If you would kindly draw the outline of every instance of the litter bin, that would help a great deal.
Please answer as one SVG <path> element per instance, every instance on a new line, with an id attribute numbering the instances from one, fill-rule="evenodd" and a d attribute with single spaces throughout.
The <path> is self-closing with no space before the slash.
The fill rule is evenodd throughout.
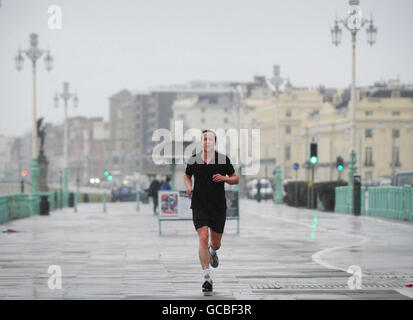
<path id="1" fill-rule="evenodd" d="M 353 175 L 354 187 L 354 193 L 353 198 L 354 199 L 353 206 L 354 204 L 353 212 L 356 216 L 360 215 L 361 207 L 361 178 L 360 174 L 356 173 Z"/>
<path id="2" fill-rule="evenodd" d="M 49 215 L 49 204 L 48 197 L 47 195 L 43 195 L 41 196 L 40 205 L 40 215 Z"/>
<path id="3" fill-rule="evenodd" d="M 68 206 L 71 208 L 75 207 L 74 206 L 74 194 L 72 191 L 70 194 L 69 192 Z"/>

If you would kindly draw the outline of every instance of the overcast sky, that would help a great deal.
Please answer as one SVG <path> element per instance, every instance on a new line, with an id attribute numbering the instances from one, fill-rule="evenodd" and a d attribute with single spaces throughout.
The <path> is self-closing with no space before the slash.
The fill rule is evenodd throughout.
<path id="1" fill-rule="evenodd" d="M 256 75 L 271 76 L 273 63 L 281 65 L 281 75 L 289 77 L 293 85 L 315 87 L 321 84 L 331 87 L 344 87 L 349 85 L 351 77 L 351 41 L 349 32 L 343 30 L 342 44 L 338 47 L 332 46 L 330 30 L 333 26 L 336 12 L 341 19 L 346 17 L 348 4 L 346 0 L 129 0 L 1 0 L 0 15 L 0 135 L 20 135 L 31 129 L 32 111 L 32 78 L 31 65 L 26 58 L 23 71 L 19 72 L 15 69 L 14 60 L 19 46 L 23 49 L 29 48 L 29 33 L 39 33 L 40 48 L 49 49 L 55 60 L 54 68 L 49 74 L 45 69 L 43 59 L 38 62 L 37 86 L 38 117 L 44 116 L 47 122 L 61 123 L 63 119 L 62 103 L 57 110 L 53 103 L 54 92 L 62 90 L 62 81 L 69 81 L 71 89 L 79 95 L 79 109 L 74 109 L 70 105 L 69 115 L 103 116 L 107 121 L 109 112 L 108 97 L 121 89 L 144 90 L 151 86 L 184 83 L 192 80 L 249 81 Z M 372 47 L 367 44 L 365 29 L 357 35 L 357 86 L 369 85 L 380 79 L 388 80 L 398 77 L 405 83 L 413 83 L 413 66 L 412 62 L 413 0 L 361 0 L 362 16 L 368 18 L 372 11 L 378 31 L 377 43 Z M 62 8 L 62 30 L 48 29 L 48 7 L 56 4 Z"/>

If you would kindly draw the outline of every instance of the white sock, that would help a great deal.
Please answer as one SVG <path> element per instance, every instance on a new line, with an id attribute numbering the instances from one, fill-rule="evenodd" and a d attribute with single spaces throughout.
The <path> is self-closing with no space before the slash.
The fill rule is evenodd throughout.
<path id="1" fill-rule="evenodd" d="M 209 268 L 207 269 L 203 269 L 203 276 L 206 277 L 208 276 L 211 277 L 210 273 L 210 269 Z"/>

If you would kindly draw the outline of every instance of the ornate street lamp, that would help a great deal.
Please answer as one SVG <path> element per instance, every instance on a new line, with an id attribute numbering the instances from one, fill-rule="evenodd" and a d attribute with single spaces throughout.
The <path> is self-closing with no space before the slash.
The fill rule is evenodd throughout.
<path id="1" fill-rule="evenodd" d="M 374 25 L 373 18 L 369 19 L 363 19 L 359 0 L 349 0 L 348 16 L 346 20 L 340 19 L 342 20 L 335 19 L 335 26 L 331 30 L 332 40 L 333 44 L 337 46 L 341 41 L 341 34 L 342 32 L 338 25 L 340 23 L 352 34 L 352 72 L 351 95 L 351 146 L 349 166 L 349 185 L 353 190 L 354 182 L 353 176 L 356 171 L 356 157 L 355 148 L 356 134 L 355 125 L 356 103 L 356 40 L 357 32 L 362 29 L 365 24 L 369 22 L 369 27 L 366 28 L 367 36 L 367 42 L 372 46 L 376 41 L 377 29 Z M 351 211 L 354 211 L 354 200 L 351 196 Z"/>
<path id="2" fill-rule="evenodd" d="M 78 104 L 78 98 L 76 94 L 69 92 L 69 83 L 64 81 L 63 86 L 63 92 L 59 94 L 55 93 L 54 101 L 55 107 L 58 107 L 59 97 L 64 101 L 64 142 L 63 146 L 64 152 L 64 170 L 63 197 L 63 201 L 65 206 L 69 205 L 68 204 L 68 146 L 68 115 L 67 111 L 68 105 L 68 101 L 73 98 L 74 107 L 77 108 Z"/>
<path id="3" fill-rule="evenodd" d="M 341 42 L 342 30 L 338 25 L 338 21 L 336 19 L 334 28 L 331 29 L 332 41 L 334 45 L 338 46 Z"/>
<path id="4" fill-rule="evenodd" d="M 33 108 L 32 131 L 32 163 L 31 170 L 33 206 L 32 209 L 32 214 L 37 213 L 38 209 L 38 161 L 37 138 L 37 118 L 36 95 L 36 64 L 39 58 L 41 58 L 45 53 L 45 64 L 47 71 L 51 71 L 53 66 L 53 59 L 50 55 L 49 50 L 43 50 L 38 47 L 38 36 L 35 32 L 30 35 L 30 46 L 28 49 L 24 50 L 19 49 L 16 57 L 15 58 L 15 64 L 17 71 L 22 71 L 24 64 L 23 53 L 32 62 L 33 80 Z"/>
<path id="5" fill-rule="evenodd" d="M 366 30 L 367 39 L 368 43 L 372 46 L 376 41 L 377 33 L 377 26 L 376 28 L 373 24 L 373 18 L 371 17 L 369 26 Z"/>
<path id="6" fill-rule="evenodd" d="M 279 204 L 283 202 L 282 182 L 281 167 L 281 144 L 280 137 L 281 139 L 280 128 L 280 108 L 279 103 L 280 87 L 287 79 L 281 77 L 280 72 L 280 65 L 273 65 L 273 76 L 271 80 L 270 78 L 269 85 L 271 86 L 273 93 L 276 98 L 276 118 L 275 122 L 276 126 L 276 162 L 275 175 L 276 189 L 274 195 L 274 202 Z"/>

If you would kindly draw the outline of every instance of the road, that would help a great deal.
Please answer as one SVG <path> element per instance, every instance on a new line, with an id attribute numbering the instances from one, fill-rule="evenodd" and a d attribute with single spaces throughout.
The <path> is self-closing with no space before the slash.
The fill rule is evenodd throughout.
<path id="1" fill-rule="evenodd" d="M 405 286 L 413 281 L 413 223 L 294 208 L 275 204 L 270 201 L 258 203 L 252 200 L 241 200 L 240 234 L 236 234 L 236 221 L 228 221 L 219 252 L 220 266 L 212 272 L 215 293 L 213 297 L 202 297 L 201 292 L 202 276 L 197 253 L 198 240 L 191 221 L 170 221 L 162 223 L 162 235 L 158 235 L 158 222 L 152 211 L 152 204 L 142 204 L 138 213 L 135 203 L 108 203 L 104 214 L 102 204 L 79 204 L 77 213 L 71 208 L 55 211 L 48 216 L 34 216 L 0 225 L 0 299 L 345 299 L 413 299 L 413 289 Z M 61 289 L 52 287 L 59 283 L 51 281 L 58 275 L 55 270 L 61 270 Z M 360 274 L 354 275 L 348 272 L 350 266 Z M 50 266 L 58 266 L 59 269 L 48 270 Z M 18 232 L 3 232 L 8 229 L 12 229 Z"/>

